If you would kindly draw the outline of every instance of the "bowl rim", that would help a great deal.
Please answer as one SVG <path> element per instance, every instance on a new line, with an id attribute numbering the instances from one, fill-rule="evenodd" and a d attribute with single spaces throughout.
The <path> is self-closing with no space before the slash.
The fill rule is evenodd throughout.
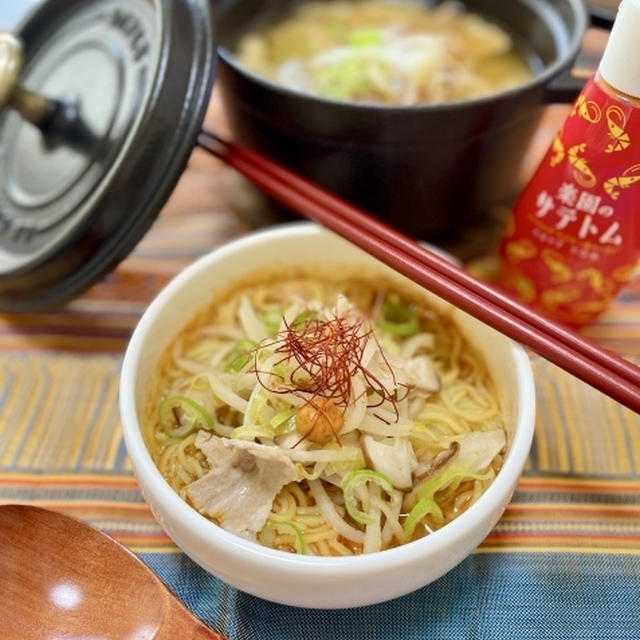
<path id="1" fill-rule="evenodd" d="M 557 54 L 552 63 L 544 66 L 539 72 L 533 74 L 531 78 L 510 88 L 474 98 L 453 100 L 444 102 L 426 103 L 403 105 L 357 101 L 333 98 L 296 90 L 282 85 L 246 68 L 239 61 L 231 49 L 225 45 L 217 44 L 218 58 L 242 77 L 265 90 L 285 97 L 309 103 L 316 103 L 348 110 L 382 111 L 386 113 L 397 112 L 401 114 L 437 111 L 447 111 L 468 108 L 477 108 L 492 102 L 516 96 L 534 88 L 548 85 L 552 80 L 563 73 L 567 72 L 580 51 L 583 38 L 589 23 L 587 9 L 583 0 L 565 0 L 570 6 L 576 21 L 576 26 L 572 30 L 563 22 L 567 28 L 568 41 L 566 50 Z M 528 0 L 518 0 L 525 5 L 533 4 Z M 217 22 L 221 21 L 218 15 Z"/>
<path id="2" fill-rule="evenodd" d="M 382 572 L 391 567 L 410 566 L 420 555 L 442 552 L 472 531 L 485 524 L 496 505 L 509 501 L 526 461 L 533 437 L 535 417 L 535 386 L 530 361 L 522 346 L 503 336 L 509 344 L 514 364 L 514 375 L 519 379 L 518 396 L 513 405 L 518 408 L 511 444 L 501 470 L 491 484 L 470 508 L 442 528 L 427 536 L 398 546 L 373 553 L 342 557 L 334 557 L 294 554 L 266 547 L 225 530 L 205 517 L 185 502 L 170 486 L 154 463 L 144 440 L 136 409 L 135 394 L 137 369 L 141 359 L 144 342 L 156 319 L 162 312 L 166 303 L 194 277 L 235 254 L 272 241 L 283 241 L 303 238 L 310 239 L 333 233 L 313 223 L 296 222 L 281 224 L 240 237 L 203 255 L 184 269 L 161 290 L 144 312 L 130 339 L 121 368 L 119 399 L 124 440 L 134 471 L 143 490 L 151 493 L 160 510 L 173 514 L 191 532 L 210 547 L 244 564 L 249 563 L 257 569 L 276 570 L 282 574 L 294 575 L 304 568 L 312 569 L 315 575 L 335 578 L 351 575 L 354 570 L 371 575 Z"/>

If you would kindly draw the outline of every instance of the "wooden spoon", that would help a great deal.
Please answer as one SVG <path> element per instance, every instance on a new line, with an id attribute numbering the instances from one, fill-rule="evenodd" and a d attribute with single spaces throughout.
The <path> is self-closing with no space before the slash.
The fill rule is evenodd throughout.
<path id="1" fill-rule="evenodd" d="M 114 540 L 85 524 L 67 516 L 40 508 L 22 505 L 0 505 L 0 636 L 4 640 L 50 640 L 56 638 L 98 638 L 105 640 L 226 640 L 194 617 L 154 573 L 133 554 Z"/>

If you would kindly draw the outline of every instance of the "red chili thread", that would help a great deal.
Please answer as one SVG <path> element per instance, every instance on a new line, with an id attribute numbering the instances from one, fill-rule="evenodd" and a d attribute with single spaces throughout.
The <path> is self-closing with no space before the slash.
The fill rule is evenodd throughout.
<path id="1" fill-rule="evenodd" d="M 380 398 L 367 407 L 381 406 L 385 401 L 390 402 L 397 414 L 395 391 L 391 391 L 369 370 L 362 363 L 364 352 L 369 339 L 374 339 L 380 346 L 372 329 L 363 330 L 364 320 L 350 321 L 343 317 L 335 316 L 326 320 L 307 318 L 303 324 L 297 323 L 293 325 L 284 320 L 284 328 L 275 340 L 266 340 L 255 348 L 254 356 L 255 362 L 254 371 L 260 384 L 268 391 L 278 394 L 294 393 L 305 398 L 308 404 L 315 396 L 332 399 L 337 406 L 347 407 L 351 397 L 353 376 L 360 372 L 364 377 L 366 383 Z M 275 346 L 275 353 L 282 354 L 282 358 L 276 362 L 274 366 L 287 362 L 295 365 L 290 375 L 291 384 L 286 384 L 279 374 L 260 370 L 258 366 L 258 355 L 261 349 Z M 274 385 L 262 379 L 262 375 L 279 378 L 279 383 Z M 391 372 L 395 384 L 395 375 L 381 348 L 382 359 Z"/>

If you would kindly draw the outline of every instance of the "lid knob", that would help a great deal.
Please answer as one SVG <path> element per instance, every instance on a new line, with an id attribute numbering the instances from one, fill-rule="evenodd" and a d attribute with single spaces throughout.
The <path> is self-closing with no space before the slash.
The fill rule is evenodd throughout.
<path id="1" fill-rule="evenodd" d="M 95 146 L 97 139 L 80 117 L 77 101 L 51 99 L 20 86 L 19 78 L 23 62 L 23 49 L 21 41 L 11 33 L 0 33 L 0 108 L 7 107 L 14 109 L 27 121 L 31 123 L 42 131 L 47 147 L 64 144 L 78 150 L 89 150 Z"/>
<path id="2" fill-rule="evenodd" d="M 216 64 L 212 0 L 47 0 L 39 3 L 14 35 L 0 35 L 0 309 L 17 311 L 57 304 L 86 289 L 127 256 L 152 224 L 186 165 L 207 108 Z"/>

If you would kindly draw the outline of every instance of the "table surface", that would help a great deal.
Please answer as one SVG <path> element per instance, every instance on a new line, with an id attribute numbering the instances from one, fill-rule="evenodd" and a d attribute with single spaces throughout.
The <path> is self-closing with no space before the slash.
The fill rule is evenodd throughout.
<path id="1" fill-rule="evenodd" d="M 153 296 L 181 269 L 209 250 L 270 221 L 261 214 L 261 199 L 236 173 L 196 149 L 175 191 L 150 231 L 128 259 L 83 295 L 54 312 L 0 314 L 0 501 L 34 504 L 78 517 L 117 539 L 146 561 L 195 613 L 211 627 L 235 639 L 380 638 L 591 638 L 640 639 L 640 417 L 533 354 L 538 412 L 533 448 L 515 495 L 501 520 L 473 555 L 437 582 L 401 599 L 372 607 L 335 612 L 290 609 L 240 593 L 200 569 L 175 547 L 152 516 L 138 489 L 123 443 L 117 400 L 119 371 L 130 334 Z M 640 283 L 634 283 L 586 334 L 636 362 L 640 362 Z M 534 166 L 566 112 L 565 106 L 549 109 L 532 147 L 528 167 Z M 221 132 L 225 130 L 222 109 L 215 93 L 206 122 Z"/>

